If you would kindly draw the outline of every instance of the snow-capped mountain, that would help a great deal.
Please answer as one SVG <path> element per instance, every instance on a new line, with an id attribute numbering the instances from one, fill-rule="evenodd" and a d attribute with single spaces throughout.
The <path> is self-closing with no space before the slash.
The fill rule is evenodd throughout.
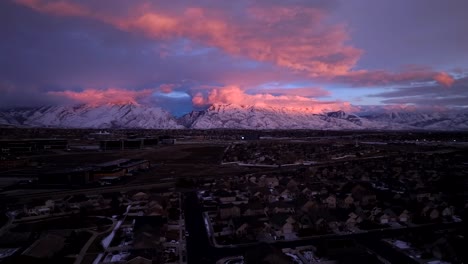
<path id="1" fill-rule="evenodd" d="M 158 129 L 173 129 L 177 128 L 208 129 L 224 128 L 237 129 L 306 129 L 329 130 L 358 130 L 367 129 L 390 130 L 413 130 L 417 129 L 450 131 L 455 130 L 463 130 L 468 131 L 468 112 L 454 111 L 423 112 L 415 111 L 375 109 L 354 113 L 348 113 L 341 111 L 317 113 L 307 108 L 297 108 L 261 106 L 246 106 L 227 104 L 216 104 L 203 111 L 194 111 L 177 119 L 169 113 L 160 108 L 131 104 L 107 104 L 99 105 L 56 106 L 32 108 L 11 109 L 0 112 L 0 126 L 33 127 L 88 128 L 135 128 Z"/>
<path id="2" fill-rule="evenodd" d="M 214 105 L 206 110 L 198 114 L 198 118 L 193 121 L 191 128 L 200 129 L 225 128 L 254 129 L 320 129 L 337 130 L 341 129 L 352 130 L 374 128 L 381 128 L 381 126 L 376 126 L 374 123 L 363 120 L 356 116 L 352 115 L 348 115 L 342 111 L 318 114 L 313 112 L 308 109 L 296 108 L 277 108 L 265 106 L 260 107 L 256 106 L 222 105 Z"/>
<path id="3" fill-rule="evenodd" d="M 88 105 L 66 106 L 53 106 L 24 109 L 13 109 L 0 112 L 0 124 L 7 125 L 34 127 L 49 127 L 72 128 L 145 128 L 164 129 L 183 128 L 171 114 L 159 108 L 130 104 L 119 105 L 117 104 L 107 104 L 96 106 Z"/>
<path id="4" fill-rule="evenodd" d="M 204 111 L 198 112 L 193 112 L 183 117 L 184 120 L 191 120 L 191 124 L 190 128 L 199 129 L 225 128 L 242 129 L 297 129 L 350 130 L 372 129 L 387 130 L 411 130 L 416 129 L 439 130 L 468 130 L 468 113 L 454 112 L 428 112 L 424 113 L 415 111 L 399 112 L 390 112 L 382 110 L 373 112 L 350 114 L 341 111 L 322 113 L 315 113 L 305 108 L 277 108 L 265 106 L 252 106 L 226 105 L 219 104 L 213 105 Z"/>
<path id="5" fill-rule="evenodd" d="M 468 130 L 468 112 L 461 112 L 457 111 L 451 112 L 450 111 L 436 112 L 400 111 L 392 111 L 390 112 L 364 113 L 360 114 L 361 118 L 365 118 L 373 122 L 378 122 L 384 124 L 398 124 L 405 125 L 411 128 L 416 128 L 430 130 Z"/>

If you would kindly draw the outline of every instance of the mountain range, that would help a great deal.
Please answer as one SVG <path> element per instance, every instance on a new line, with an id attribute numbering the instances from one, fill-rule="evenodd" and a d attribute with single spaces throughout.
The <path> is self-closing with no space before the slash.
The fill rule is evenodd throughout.
<path id="1" fill-rule="evenodd" d="M 127 104 L 83 105 L 71 106 L 46 106 L 42 107 L 5 109 L 0 111 L 0 126 L 25 127 L 85 128 L 131 128 L 154 129 L 215 129 L 219 128 L 240 129 L 301 129 L 334 130 L 426 130 L 457 131 L 468 130 L 468 111 L 422 111 L 398 109 L 386 110 L 382 108 L 367 110 L 363 109 L 355 113 L 348 113 L 341 111 L 315 113 L 306 108 L 296 108 L 223 104 L 216 104 L 203 111 L 194 111 L 183 116 L 177 118 L 161 108 L 141 105 Z"/>

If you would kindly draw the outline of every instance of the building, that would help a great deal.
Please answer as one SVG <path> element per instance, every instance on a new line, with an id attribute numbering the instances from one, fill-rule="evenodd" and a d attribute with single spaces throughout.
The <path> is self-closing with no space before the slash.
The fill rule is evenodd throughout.
<path id="1" fill-rule="evenodd" d="M 28 165 L 29 161 L 28 159 L 20 158 L 4 157 L 0 157 L 0 170 L 3 169 L 9 169 L 21 167 Z"/>
<path id="2" fill-rule="evenodd" d="M 92 179 L 91 175 L 92 167 L 86 167 L 84 168 L 65 169 L 53 170 L 43 170 L 38 173 L 38 183 L 41 184 L 56 185 L 60 184 L 67 185 L 82 185 L 90 183 Z"/>
<path id="3" fill-rule="evenodd" d="M 24 140 L 0 140 L 0 148 L 2 153 L 27 153 L 38 152 L 48 150 L 66 150 L 69 148 L 68 141 L 64 139 L 26 139 Z"/>
<path id="4" fill-rule="evenodd" d="M 148 160 L 138 159 L 120 159 L 104 163 L 98 164 L 92 174 L 92 180 L 97 181 L 104 177 L 118 177 L 131 176 L 133 172 L 141 170 L 145 170 L 150 168 L 150 163 Z"/>
<path id="5" fill-rule="evenodd" d="M 100 149 L 104 151 L 111 150 L 121 150 L 138 149 L 142 149 L 145 145 L 146 144 L 150 146 L 154 146 L 158 143 L 158 139 L 123 139 L 121 140 L 104 140 L 100 141 Z"/>

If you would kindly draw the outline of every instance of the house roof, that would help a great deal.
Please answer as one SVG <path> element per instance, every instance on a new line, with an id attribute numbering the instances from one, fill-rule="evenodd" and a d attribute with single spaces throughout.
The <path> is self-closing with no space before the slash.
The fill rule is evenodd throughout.
<path id="1" fill-rule="evenodd" d="M 281 213 L 277 214 L 271 215 L 269 219 L 270 223 L 276 226 L 283 226 L 286 222 L 286 221 L 290 216 L 289 214 L 285 213 Z"/>

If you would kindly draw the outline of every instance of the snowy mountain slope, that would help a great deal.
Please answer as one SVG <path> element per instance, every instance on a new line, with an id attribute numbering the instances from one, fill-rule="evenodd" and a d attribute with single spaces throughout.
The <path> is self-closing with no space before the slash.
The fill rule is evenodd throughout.
<path id="1" fill-rule="evenodd" d="M 204 111 L 191 113 L 192 119 L 192 123 L 191 128 L 198 129 L 225 128 L 250 129 L 312 129 L 335 130 L 345 129 L 348 130 L 371 129 L 388 130 L 412 130 L 416 129 L 439 130 L 468 130 L 468 113 L 441 112 L 425 113 L 412 111 L 404 112 L 382 112 L 382 111 L 366 113 L 362 115 L 358 114 L 349 114 L 342 111 L 323 113 L 313 113 L 307 109 L 297 108 L 281 108 L 250 106 L 228 105 L 214 105 Z"/>
<path id="2" fill-rule="evenodd" d="M 187 128 L 191 128 L 194 122 L 199 118 L 206 112 L 204 111 L 193 111 L 189 113 L 182 116 L 178 118 L 178 123 L 183 126 Z"/>
<path id="3" fill-rule="evenodd" d="M 216 104 L 203 111 L 194 111 L 177 119 L 167 112 L 159 108 L 132 104 L 107 104 L 103 105 L 51 106 L 46 107 L 14 109 L 0 111 L 0 126 L 33 127 L 88 128 L 132 128 L 165 129 L 183 128 L 204 129 L 226 128 L 237 129 L 306 129 L 329 130 L 358 130 L 367 129 L 390 130 L 410 130 L 419 129 L 448 131 L 463 130 L 468 131 L 468 112 L 454 111 L 436 112 L 400 111 L 375 110 L 352 114 L 341 111 L 322 113 L 316 113 L 307 108 L 283 108 L 264 106 L 245 106 L 226 104 Z"/>
<path id="4" fill-rule="evenodd" d="M 85 128 L 159 128 L 163 129 L 182 128 L 184 127 L 177 124 L 176 120 L 167 112 L 159 108 L 140 106 L 129 104 L 123 105 L 107 104 L 98 106 L 81 105 L 73 106 L 56 106 L 42 107 L 30 109 L 15 109 L 6 111 L 0 114 L 0 124 L 6 124 L 22 126 L 41 127 Z"/>
<path id="5" fill-rule="evenodd" d="M 193 123 L 191 128 L 199 129 L 222 128 L 259 129 L 323 129 L 327 130 L 344 129 L 352 130 L 363 129 L 384 129 L 388 127 L 377 122 L 369 122 L 354 115 L 348 115 L 341 111 L 327 114 L 318 114 L 299 108 L 295 109 L 287 108 L 259 107 L 255 106 L 221 105 L 213 105 L 202 113 Z M 405 128 L 401 125 L 400 129 Z"/>
<path id="6" fill-rule="evenodd" d="M 435 112 L 427 112 L 409 111 L 405 112 L 399 111 L 392 111 L 390 112 L 363 113 L 359 116 L 373 122 L 379 122 L 383 124 L 389 124 L 387 125 L 398 124 L 405 125 L 411 128 L 415 128 L 431 130 L 468 130 L 468 113 L 466 112 L 453 111 Z"/>

